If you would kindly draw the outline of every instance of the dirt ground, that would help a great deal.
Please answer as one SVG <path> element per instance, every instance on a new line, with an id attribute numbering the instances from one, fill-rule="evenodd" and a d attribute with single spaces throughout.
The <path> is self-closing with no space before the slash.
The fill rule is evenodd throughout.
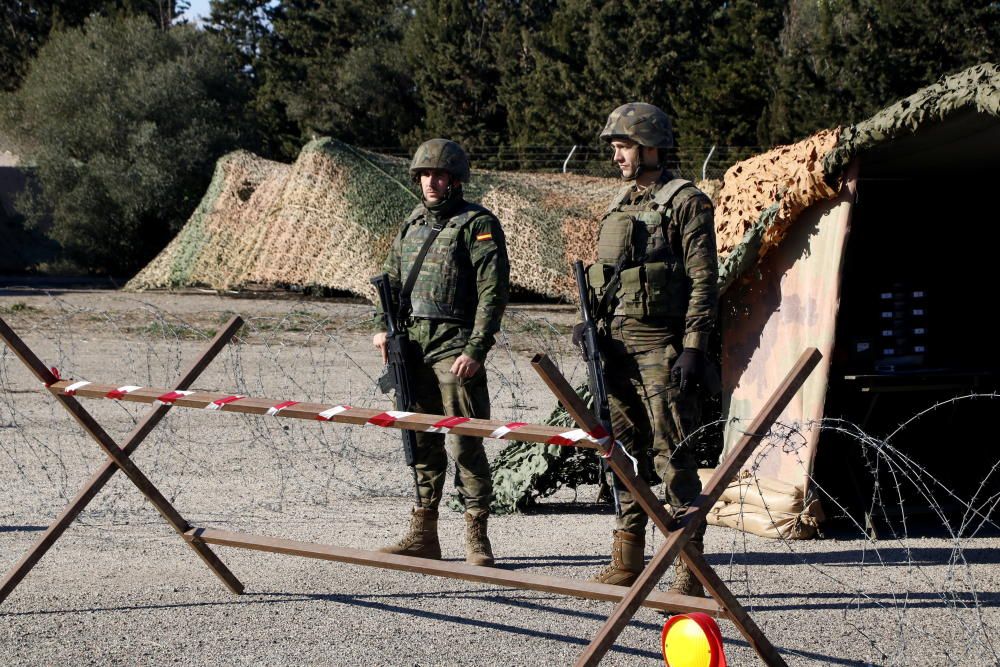
<path id="1" fill-rule="evenodd" d="M 244 596 L 231 595 L 126 479 L 118 474 L 5 602 L 0 603 L 0 652 L 6 665 L 70 664 L 553 665 L 572 663 L 597 632 L 613 605 L 548 594 L 223 547 L 215 551 L 246 586 Z M 874 541 L 848 527 L 829 532 L 824 539 L 788 543 L 710 526 L 706 539 L 708 558 L 790 665 L 996 665 L 1000 578 L 998 538 L 942 525 L 941 530 Z M 168 386 L 232 313 L 249 320 L 238 345 L 228 347 L 194 387 L 273 398 L 390 407 L 373 386 L 380 365 L 371 344 L 370 305 L 326 300 L 242 298 L 204 294 L 130 294 L 99 290 L 49 291 L 0 287 L 0 314 L 45 361 L 69 377 L 104 383 Z M 174 409 L 133 458 L 187 520 L 195 525 L 368 549 L 395 539 L 403 530 L 410 501 L 409 479 L 395 431 Z M 104 459 L 101 453 L 10 352 L 0 345 L 0 569 L 11 568 Z M 586 486 L 577 493 L 563 489 L 530 514 L 493 517 L 489 527 L 500 567 L 583 579 L 603 565 L 609 553 L 613 515 L 595 504 L 596 489 Z M 585 371 L 567 338 L 576 314 L 568 307 L 512 306 L 489 368 L 495 418 L 542 423 L 555 403 L 528 363 L 533 352 L 547 351 L 574 381 Z M 601 664 L 662 665 L 659 640 L 664 617 L 642 608 Z M 83 405 L 120 441 L 143 411 L 119 403 L 83 400 Z M 461 560 L 464 522 L 460 513 L 442 511 L 441 532 L 445 559 Z M 760 664 L 754 652 L 730 622 L 720 622 L 730 665 Z M 647 555 L 663 540 L 651 531 L 647 535 Z M 491 457 L 504 445 L 486 441 Z"/>

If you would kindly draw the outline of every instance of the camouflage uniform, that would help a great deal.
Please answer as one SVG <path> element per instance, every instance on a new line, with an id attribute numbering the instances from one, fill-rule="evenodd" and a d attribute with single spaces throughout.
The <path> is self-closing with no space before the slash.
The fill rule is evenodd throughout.
<path id="1" fill-rule="evenodd" d="M 669 175 L 640 193 L 634 186 L 616 200 L 602 222 L 602 228 L 615 213 L 646 218 L 641 230 L 657 220 L 653 233 L 646 235 L 644 247 L 633 251 L 637 257 L 657 252 L 666 256 L 662 261 L 641 264 L 622 271 L 621 283 L 612 301 L 611 316 L 605 324 L 604 350 L 614 435 L 640 462 L 640 473 L 653 482 L 647 450 L 652 443 L 653 467 L 665 484 L 667 500 L 677 509 L 694 500 L 702 488 L 697 473 L 697 460 L 691 448 L 675 446 L 699 425 L 700 412 L 696 393 L 682 393 L 671 377 L 672 366 L 684 347 L 705 351 L 715 321 L 718 295 L 716 284 L 718 270 L 712 205 L 708 197 L 690 185 L 675 194 L 667 211 L 656 211 L 655 194 L 669 182 Z M 619 494 L 622 513 L 617 527 L 637 535 L 643 532 L 648 517 L 626 489 Z M 606 257 L 612 262 L 595 264 L 590 270 L 591 284 L 601 296 L 602 277 L 617 258 Z"/>
<path id="2" fill-rule="evenodd" d="M 701 490 L 696 457 L 690 446 L 678 446 L 700 423 L 699 401 L 696 391 L 682 391 L 673 371 L 689 368 L 678 362 L 683 354 L 703 360 L 716 319 L 718 265 L 711 200 L 689 182 L 676 179 L 658 163 L 659 179 L 645 187 L 633 183 L 625 187 L 612 202 L 601 221 L 598 237 L 598 261 L 587 270 L 595 302 L 604 304 L 601 341 L 615 438 L 639 461 L 640 475 L 655 483 L 653 471 L 664 482 L 666 499 L 675 511 L 693 502 Z M 631 585 L 642 568 L 642 553 L 647 516 L 628 490 L 619 489 L 621 513 L 617 520 L 611 564 L 594 579 L 605 583 Z M 607 141 L 627 140 L 641 147 L 656 148 L 660 157 L 674 144 L 669 118 L 659 109 L 649 104 L 635 103 L 620 106 L 610 116 L 601 138 Z M 678 560 L 674 590 L 689 595 L 701 595 L 701 586 Z M 620 273 L 614 294 L 604 294 L 616 271 Z M 701 551 L 704 523 L 691 541 Z M 641 155 L 633 179 L 645 168 Z"/>
<path id="3" fill-rule="evenodd" d="M 412 315 L 406 324 L 411 343 L 410 367 L 417 412 L 487 419 L 490 415 L 489 396 L 484 366 L 472 378 L 460 379 L 449 371 L 455 359 L 463 353 L 482 364 L 494 343 L 509 294 L 509 266 L 504 235 L 498 219 L 484 207 L 464 201 L 460 190 L 436 206 L 418 205 L 408 217 L 394 240 L 382 270 L 388 274 L 397 294 L 434 223 L 444 226 L 424 259 L 412 291 Z M 458 464 L 457 486 L 468 509 L 488 509 L 492 490 L 489 466 L 481 438 L 448 435 L 448 452 Z M 423 507 L 436 509 L 441 499 L 447 465 L 444 435 L 418 432 L 416 459 L 417 485 Z"/>

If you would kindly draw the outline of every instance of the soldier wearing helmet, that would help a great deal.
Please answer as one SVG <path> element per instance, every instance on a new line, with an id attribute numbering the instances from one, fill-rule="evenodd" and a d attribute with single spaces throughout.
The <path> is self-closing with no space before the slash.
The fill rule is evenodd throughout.
<path id="1" fill-rule="evenodd" d="M 415 153 L 409 171 L 422 200 L 401 225 L 383 267 L 393 285 L 400 308 L 400 321 L 407 329 L 412 347 L 408 362 L 417 412 L 472 418 L 490 418 L 490 405 L 484 361 L 494 342 L 509 295 L 509 264 L 503 231 L 497 218 L 487 208 L 465 201 L 462 186 L 471 178 L 468 155 L 455 141 L 434 138 L 422 144 Z M 494 559 L 486 528 L 492 490 L 489 464 L 481 438 L 449 435 L 444 434 L 419 432 L 417 438 L 415 474 L 420 505 L 412 510 L 410 530 L 398 543 L 382 548 L 382 552 L 429 558 L 441 558 L 437 521 L 449 456 L 457 462 L 456 484 L 466 507 L 466 561 L 475 565 L 492 565 Z M 375 335 L 372 343 L 386 355 L 384 332 Z"/>
<path id="2" fill-rule="evenodd" d="M 674 146 L 670 120 L 660 108 L 646 103 L 630 103 L 613 110 L 600 136 L 612 148 L 613 160 L 626 184 L 611 203 L 600 223 L 598 238 L 598 261 L 587 270 L 596 319 L 601 320 L 606 368 L 615 369 L 606 376 L 615 438 L 640 462 L 640 473 L 653 482 L 656 475 L 664 482 L 667 500 L 675 512 L 695 500 L 701 489 L 692 445 L 684 440 L 699 424 L 699 395 L 706 368 L 705 352 L 716 320 L 718 266 L 711 200 L 691 183 L 676 177 L 664 166 L 668 151 Z M 605 583 L 631 586 L 642 569 L 647 516 L 628 491 L 619 492 L 621 510 L 613 536 L 612 562 L 593 579 Z M 700 583 L 678 558 L 673 591 L 688 595 L 704 595 Z M 702 549 L 704 524 L 691 543 Z"/>

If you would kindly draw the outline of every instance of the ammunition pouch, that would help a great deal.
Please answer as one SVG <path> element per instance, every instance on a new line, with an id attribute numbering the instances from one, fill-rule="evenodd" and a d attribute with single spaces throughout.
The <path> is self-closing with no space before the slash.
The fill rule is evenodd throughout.
<path id="1" fill-rule="evenodd" d="M 616 289 L 619 305 L 618 313 L 632 318 L 680 318 L 686 314 L 685 288 L 687 279 L 679 265 L 669 261 L 659 261 L 655 259 L 621 270 L 615 284 L 610 284 L 614 277 L 616 266 L 597 262 L 588 268 L 588 281 L 591 287 L 591 302 L 596 318 L 603 318 L 611 313 L 601 312 L 600 306 L 608 289 Z"/>

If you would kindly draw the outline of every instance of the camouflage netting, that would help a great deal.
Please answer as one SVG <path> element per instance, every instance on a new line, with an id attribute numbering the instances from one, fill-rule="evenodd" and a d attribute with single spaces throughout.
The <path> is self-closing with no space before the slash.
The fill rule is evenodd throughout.
<path id="1" fill-rule="evenodd" d="M 835 197 L 837 189 L 827 186 L 821 160 L 836 144 L 840 130 L 825 130 L 797 144 L 779 147 L 736 164 L 727 171 L 716 201 L 716 231 L 720 260 L 720 287 L 724 290 L 781 242 L 792 222 L 810 205 Z"/>
<path id="2" fill-rule="evenodd" d="M 506 514 L 525 510 L 531 507 L 537 499 L 552 495 L 565 486 L 575 490 L 581 485 L 599 483 L 599 466 L 592 450 L 570 447 L 515 441 L 504 448 L 491 463 L 494 497 L 491 503 L 491 512 L 495 514 Z M 548 425 L 569 428 L 577 426 L 562 405 L 557 405 L 544 423 Z M 449 502 L 449 507 L 457 511 L 464 511 L 460 494 L 454 494 Z M 584 385 L 575 389 L 589 406 L 593 405 L 589 389 Z"/>
<path id="3" fill-rule="evenodd" d="M 219 159 L 209 189 L 188 222 L 174 240 L 125 286 L 130 290 L 189 287 L 229 290 L 255 285 L 278 287 L 318 287 L 373 298 L 368 278 L 378 271 L 400 222 L 419 200 L 409 183 L 407 161 L 357 149 L 332 139 L 320 139 L 305 146 L 293 166 L 266 160 L 241 150 Z M 538 295 L 573 300 L 575 292 L 568 265 L 577 258 L 592 261 L 596 246 L 596 222 L 621 184 L 618 180 L 574 175 L 502 172 L 476 172 L 466 188 L 468 199 L 481 202 L 497 214 L 507 233 L 513 286 Z M 749 229 L 758 221 L 751 202 L 746 205 L 733 203 L 731 216 L 718 229 Z M 808 175 L 810 169 L 796 162 L 796 147 L 790 147 L 775 168 L 774 183 L 797 183 L 794 172 L 789 178 L 781 169 L 798 169 Z M 698 184 L 711 195 L 719 191 L 720 181 L 708 181 Z"/>
<path id="4" fill-rule="evenodd" d="M 293 166 L 269 161 L 241 151 L 220 159 L 209 190 L 187 224 L 167 248 L 125 286 L 133 290 L 190 286 L 232 290 L 251 285 L 318 287 L 373 297 L 368 279 L 378 271 L 399 224 L 419 200 L 410 185 L 406 161 L 360 150 L 331 139 L 320 139 L 305 146 Z M 508 239 L 513 281 L 517 288 L 545 296 L 570 299 L 574 292 L 568 265 L 576 258 L 591 260 L 595 246 L 596 220 L 619 186 L 617 180 L 571 175 L 476 172 L 466 188 L 467 197 L 492 209 L 502 221 Z"/>
<path id="5" fill-rule="evenodd" d="M 989 116 L 1000 117 L 1000 68 L 992 63 L 984 63 L 947 77 L 884 109 L 870 118 L 844 130 L 834 149 L 823 157 L 823 170 L 833 178 L 841 175 L 853 158 L 876 146 L 917 133 L 922 127 L 945 120 L 958 113 L 973 111 Z"/>

